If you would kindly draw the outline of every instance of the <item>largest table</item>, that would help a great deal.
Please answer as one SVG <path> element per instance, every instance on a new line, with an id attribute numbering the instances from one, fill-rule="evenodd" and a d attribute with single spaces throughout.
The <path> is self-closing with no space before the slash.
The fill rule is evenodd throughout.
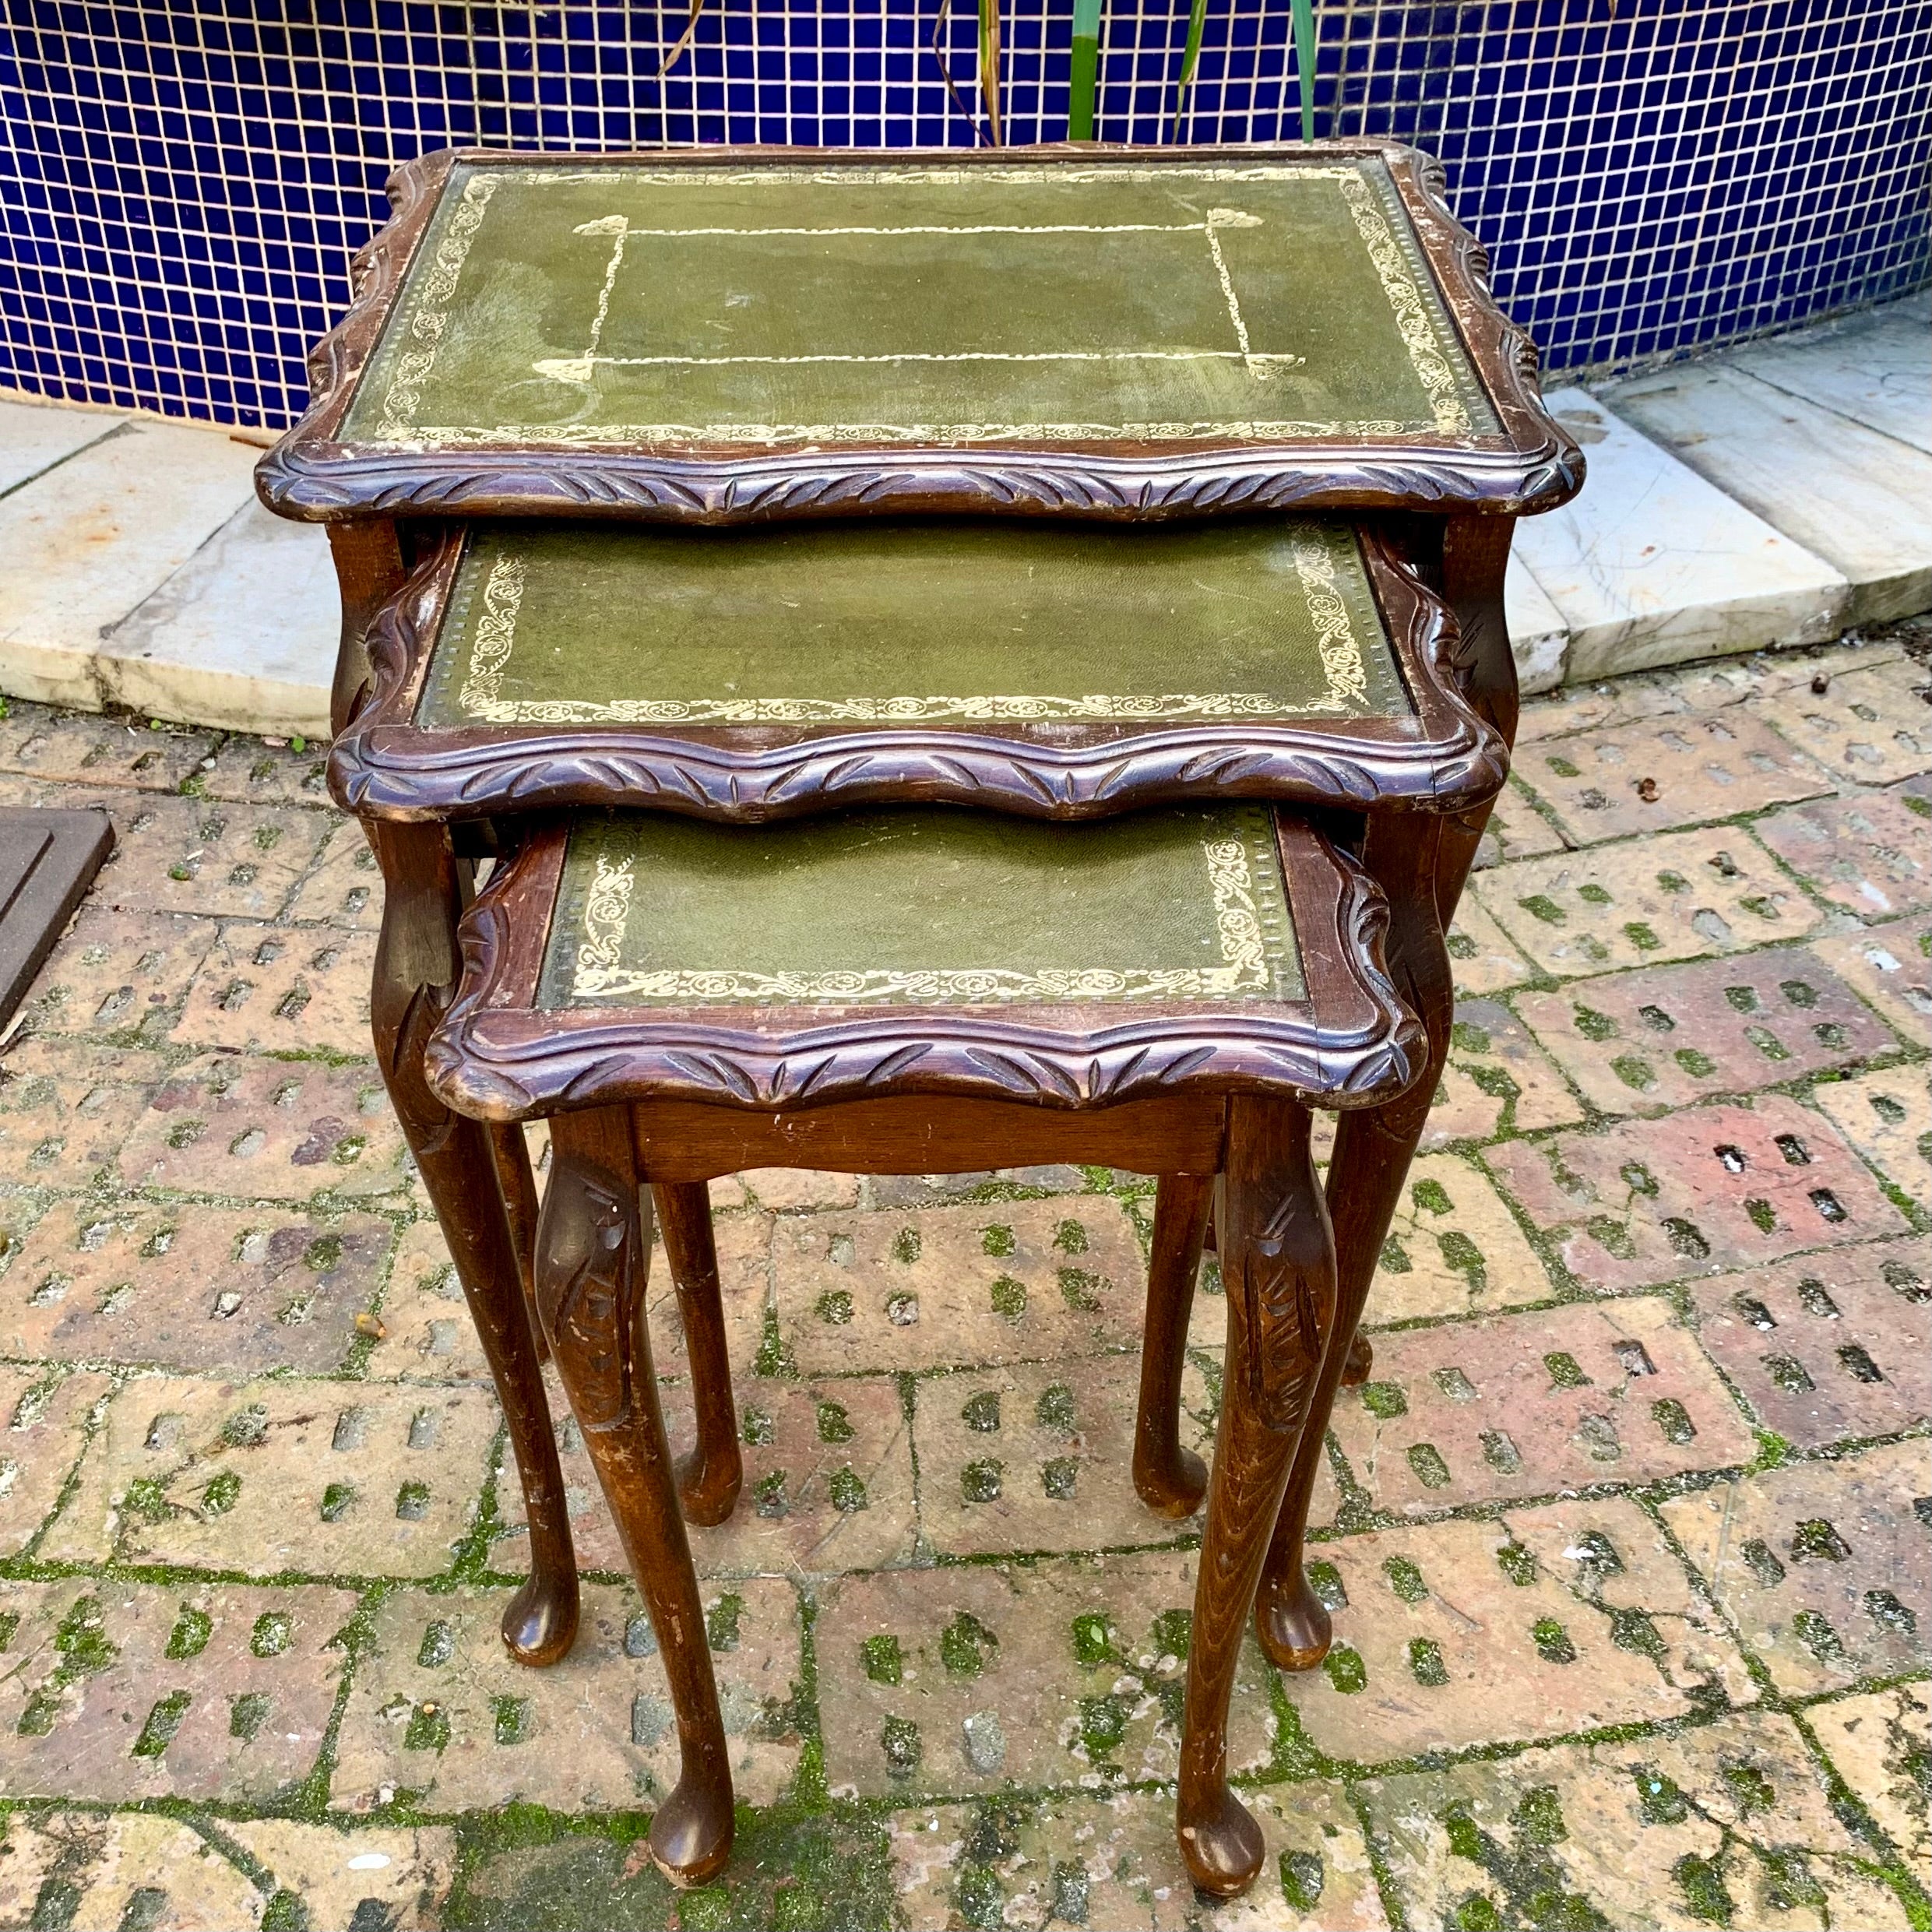
<path id="1" fill-rule="evenodd" d="M 347 732 L 372 701 L 369 621 L 461 519 L 590 518 L 706 526 L 794 519 L 945 515 L 1141 522 L 1297 510 L 1369 521 L 1454 614 L 1447 663 L 1463 703 L 1508 744 L 1518 702 L 1501 596 L 1513 519 L 1562 503 L 1581 484 L 1581 457 L 1537 396 L 1534 348 L 1490 299 L 1484 251 L 1447 209 L 1434 163 L 1394 143 L 1330 143 L 1287 147 L 1032 150 L 893 155 L 762 150 L 587 157 L 477 151 L 426 156 L 392 180 L 396 216 L 358 259 L 354 306 L 311 358 L 312 406 L 259 471 L 269 507 L 328 525 L 344 596 L 333 725 Z M 575 1619 L 561 1483 L 516 1278 L 530 1252 L 534 1197 L 520 1142 L 449 1114 L 424 1083 L 421 1050 L 458 978 L 455 935 L 473 856 L 495 843 L 492 816 L 387 806 L 360 797 L 388 887 L 373 1005 L 385 1075 L 484 1332 L 523 1471 L 536 1572 L 505 1625 L 519 1655 L 554 1655 Z M 1391 902 L 1391 973 L 1428 1032 L 1428 1066 L 1402 1100 L 1343 1119 L 1327 1183 L 1339 1257 L 1339 1314 L 1311 1413 L 1330 1402 L 1443 1063 L 1453 994 L 1443 938 L 1488 814 L 1487 796 L 1424 787 L 1329 801 L 1358 815 L 1354 842 Z M 1326 1644 L 1326 1616 L 1293 1566 L 1262 1615 L 1270 1653 L 1304 1663 Z M 725 819 L 762 816 L 756 790 L 723 784 L 679 807 Z M 1282 1534 L 1297 1537 L 1321 1452 L 1315 1429 L 1300 1451 Z M 1200 790 L 1225 797 L 1255 783 L 1226 762 L 1203 769 Z"/>

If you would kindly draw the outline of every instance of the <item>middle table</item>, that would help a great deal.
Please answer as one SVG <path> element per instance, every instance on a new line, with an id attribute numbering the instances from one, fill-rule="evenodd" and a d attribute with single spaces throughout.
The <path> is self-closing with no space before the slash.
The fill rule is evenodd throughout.
<path id="1" fill-rule="evenodd" d="M 464 526 L 446 538 L 372 626 L 373 695 L 334 747 L 331 782 L 356 812 L 431 821 L 553 807 L 625 802 L 744 822 L 871 803 L 948 802 L 1032 817 L 1096 816 L 1203 794 L 1291 799 L 1320 806 L 1465 810 L 1491 798 L 1507 771 L 1507 747 L 1458 688 L 1455 628 L 1444 605 L 1389 538 L 1345 526 L 1272 519 L 1140 530 L 981 522 L 785 526 L 719 533 L 523 523 Z"/>

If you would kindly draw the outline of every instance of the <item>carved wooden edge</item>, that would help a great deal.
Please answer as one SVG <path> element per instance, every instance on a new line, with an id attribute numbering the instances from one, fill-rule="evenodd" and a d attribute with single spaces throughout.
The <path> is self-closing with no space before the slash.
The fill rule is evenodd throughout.
<path id="1" fill-rule="evenodd" d="M 1447 209 L 1440 165 L 1401 143 L 1356 140 L 1168 147 L 1054 144 L 994 150 L 847 150 L 731 146 L 590 157 L 600 165 L 797 164 L 822 167 L 942 160 L 948 167 L 1115 158 L 1184 163 L 1382 158 L 1389 167 L 1479 378 L 1497 406 L 1504 434 L 1452 443 L 1432 435 L 1248 445 L 1132 443 L 925 449 L 870 445 L 681 457 L 642 448 L 524 445 L 452 452 L 343 443 L 337 436 L 439 195 L 454 166 L 563 165 L 574 157 L 487 150 L 441 150 L 401 165 L 387 184 L 396 213 L 356 259 L 353 303 L 310 357 L 311 403 L 302 417 L 256 467 L 257 491 L 270 510 L 304 521 L 445 515 L 593 516 L 724 524 L 762 519 L 892 512 L 1040 514 L 1125 520 L 1280 509 L 1399 509 L 1520 515 L 1558 507 L 1581 487 L 1584 464 L 1577 444 L 1541 405 L 1531 342 L 1494 304 L 1486 251 Z"/>
<path id="2" fill-rule="evenodd" d="M 1422 1064 L 1423 1033 L 1388 978 L 1383 961 L 1387 902 L 1360 867 L 1298 820 L 1277 818 L 1277 835 L 1309 996 L 1300 1002 L 1240 1001 L 948 1008 L 537 1009 L 535 993 L 563 868 L 568 825 L 551 822 L 494 875 L 462 922 L 463 981 L 424 1053 L 428 1083 L 453 1109 L 479 1119 L 509 1121 L 623 1102 L 680 1099 L 749 1109 L 793 1108 L 901 1094 L 967 1095 L 1065 1109 L 1093 1108 L 1192 1089 L 1264 1091 L 1328 1108 L 1375 1106 L 1408 1087 Z"/>
<path id="3" fill-rule="evenodd" d="M 1201 797 L 1256 797 L 1359 811 L 1383 806 L 1462 811 L 1494 797 L 1507 777 L 1508 748 L 1465 699 L 1455 618 L 1384 533 L 1362 532 L 1367 574 L 1421 730 L 1382 721 L 1312 720 L 1289 727 L 1238 720 L 1177 725 L 1069 725 L 690 727 L 588 724 L 418 727 L 414 715 L 468 534 L 455 526 L 378 614 L 368 635 L 373 695 L 335 741 L 327 767 L 332 796 L 352 813 L 408 822 L 445 821 L 508 812 L 626 804 L 744 824 L 871 804 L 948 803 L 1035 818 L 1086 818 Z"/>

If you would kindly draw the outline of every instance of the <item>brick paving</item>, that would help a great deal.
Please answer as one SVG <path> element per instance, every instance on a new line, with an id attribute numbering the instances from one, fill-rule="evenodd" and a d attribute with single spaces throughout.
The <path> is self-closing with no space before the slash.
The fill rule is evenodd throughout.
<path id="1" fill-rule="evenodd" d="M 1198 1526 L 1147 1515 L 1127 1477 L 1149 1190 L 1128 1177 L 1075 1170 L 889 1181 L 765 1170 L 713 1189 L 748 1473 L 736 1519 L 692 1534 L 741 1797 L 738 1853 L 723 1881 L 679 1898 L 648 1864 L 640 1835 L 676 1758 L 660 1663 L 573 1427 L 558 1437 L 587 1582 L 582 1637 L 551 1672 L 512 1665 L 494 1629 L 526 1533 L 493 1397 L 444 1251 L 368 1057 L 365 989 L 382 892 L 357 834 L 327 804 L 318 750 L 15 706 L 0 723 L 0 799 L 106 807 L 121 841 L 0 1048 L 0 1921 L 47 1928 L 502 1927 L 1291 1928 L 1915 1925 L 1932 1923 L 1932 628 L 1859 644 L 1632 677 L 1528 706 L 1519 768 L 1452 942 L 1461 994 L 1450 1065 L 1371 1303 L 1374 1374 L 1339 1402 L 1311 1554 L 1337 1642 L 1322 1670 L 1286 1680 L 1247 1652 L 1230 1744 L 1270 1850 L 1250 1897 L 1216 1906 L 1186 1885 L 1169 1818 Z M 1217 1399 L 1222 1301 L 1209 1265 L 1191 1332 L 1183 1434 L 1205 1449 Z M 661 1258 L 651 1295 L 673 1432 L 689 1427 L 681 1346 Z"/>

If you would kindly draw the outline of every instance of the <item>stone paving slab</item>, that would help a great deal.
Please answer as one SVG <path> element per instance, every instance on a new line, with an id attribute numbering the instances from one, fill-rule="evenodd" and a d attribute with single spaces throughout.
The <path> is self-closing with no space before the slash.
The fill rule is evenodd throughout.
<path id="1" fill-rule="evenodd" d="M 1908 779 L 1888 791 L 1861 792 L 1774 813 L 1756 822 L 1753 829 L 1759 839 L 1821 897 L 1865 919 L 1889 919 L 1932 906 L 1932 781 Z"/>
<path id="2" fill-rule="evenodd" d="M 1009 1566 L 963 1566 L 846 1578 L 821 1595 L 818 1652 L 826 1776 L 833 1793 L 905 1801 L 998 1790 L 1008 1785 L 1108 1789 L 1130 1781 L 1168 1780 L 1176 1775 L 1188 1620 L 1194 1596 L 1195 1556 L 1177 1552 Z M 1272 1756 L 1267 1666 L 1251 1640 L 1243 1651 L 1230 1724 L 1229 1762 L 1236 1771 L 1265 1767 Z"/>
<path id="3" fill-rule="evenodd" d="M 1814 950 L 1910 1044 L 1932 1047 L 1932 924 L 1920 917 L 1897 922 L 1871 931 L 1820 941 Z"/>
<path id="4" fill-rule="evenodd" d="M 1498 1001 L 1465 998 L 1458 1000 L 1447 1063 L 1428 1120 L 1423 1145 L 1431 1149 L 1462 1140 L 1491 1140 L 1574 1123 L 1582 1118 L 1582 1110 L 1554 1059 L 1544 1050 L 1511 1008 Z"/>
<path id="5" fill-rule="evenodd" d="M 141 1812 L 102 1813 L 65 1810 L 13 1814 L 0 1851 L 0 1923 L 18 1927 L 56 1926 L 81 1932 L 101 1928 L 167 1927 L 167 1932 L 232 1932 L 257 1926 L 266 1901 L 245 1875 L 189 1822 Z"/>
<path id="6" fill-rule="evenodd" d="M 1932 1205 L 1932 1090 L 1924 1065 L 1895 1067 L 1851 1079 L 1821 1084 L 1815 1093 L 1819 1106 L 1852 1145 L 1895 1186 L 1920 1206 Z"/>
<path id="7" fill-rule="evenodd" d="M 1827 1786 L 1789 1717 L 1751 1714 L 1645 1740 L 1551 1747 L 1490 1764 L 1480 1761 L 1378 1780 L 1366 1787 L 1367 1803 L 1409 1924 L 1418 1932 L 1514 1924 L 1610 1925 L 1692 1932 L 1698 1926 L 1903 1927 L 1911 1922 L 1899 1895 L 1869 1873 L 1870 1849 L 1835 1816 Z"/>
<path id="8" fill-rule="evenodd" d="M 224 924 L 190 988 L 173 1036 L 185 1044 L 302 1055 L 326 1051 L 344 1056 L 367 1054 L 371 1037 L 368 1005 L 376 944 L 373 933 Z"/>
<path id="9" fill-rule="evenodd" d="M 1925 694 L 1932 688 L 1932 672 L 1915 659 L 1900 660 L 1831 676 L 1822 694 L 1808 684 L 1767 700 L 1761 711 L 1765 720 L 1842 779 L 1860 785 L 1884 784 L 1932 770 L 1932 704 Z"/>
<path id="10" fill-rule="evenodd" d="M 1768 1094 L 1747 1105 L 1711 1104 L 1645 1122 L 1629 1122 L 1597 1134 L 1564 1133 L 1538 1144 L 1516 1141 L 1490 1151 L 1488 1163 L 1558 1248 L 1566 1267 L 1586 1286 L 1620 1291 L 1782 1258 L 1793 1253 L 1903 1233 L 1906 1222 L 1826 1119 L 1783 1095 Z"/>
<path id="11" fill-rule="evenodd" d="M 127 1187 L 252 1198 L 306 1201 L 319 1194 L 354 1197 L 393 1192 L 406 1184 L 407 1151 L 381 1079 L 372 1064 L 336 1067 L 215 1053 L 198 1056 L 159 1082 L 119 1153 L 119 1175 Z"/>
<path id="12" fill-rule="evenodd" d="M 183 566 L 210 537 L 253 499 L 252 466 L 259 453 L 216 432 L 131 418 L 37 477 L 30 487 L 0 500 L 0 542 L 12 565 L 0 600 L 0 686 L 19 696 L 97 710 L 123 697 L 114 658 L 102 637 Z"/>
<path id="13" fill-rule="evenodd" d="M 1561 993 L 1524 993 L 1516 1004 L 1539 1042 L 1564 1068 L 1592 1104 L 1605 1114 L 1660 1114 L 1719 1093 L 1747 1092 L 1864 1061 L 1893 1047 L 1892 1035 L 1812 950 L 1805 948 L 1775 948 L 1741 956 L 1641 970 L 1574 984 Z"/>
<path id="14" fill-rule="evenodd" d="M 1692 1293 L 1700 1343 L 1768 1427 L 1800 1448 L 1893 1433 L 1932 1420 L 1932 1241 L 1916 1238 L 1836 1249 L 1700 1283 Z"/>
<path id="15" fill-rule="evenodd" d="M 1928 369 L 1927 297 L 1923 291 L 1841 321 L 1743 345 L 1726 358 L 1764 382 L 1932 453 L 1932 369 Z"/>
<path id="16" fill-rule="evenodd" d="M 860 1360 L 874 1367 L 920 1371 L 959 1362 L 1044 1359 L 1127 1346 L 1139 1338 L 1145 1269 L 1131 1225 L 1118 1202 L 1099 1195 L 1070 1201 L 993 1201 L 971 1205 L 818 1217 L 776 1237 L 779 1332 L 803 1373 L 836 1373 Z"/>
<path id="17" fill-rule="evenodd" d="M 493 1399 L 480 1388 L 422 1390 L 393 1385 L 275 1379 L 242 1383 L 143 1376 L 120 1392 L 88 1448 L 76 1492 L 44 1543 L 44 1554 L 61 1559 L 178 1566 L 265 1575 L 297 1571 L 326 1576 L 424 1577 L 445 1572 L 474 1522 L 499 1419 Z"/>
<path id="18" fill-rule="evenodd" d="M 1735 1466 L 1751 1461 L 1756 1445 L 1717 1375 L 1662 1298 L 1645 1297 L 1575 1305 L 1377 1336 L 1372 1380 L 1338 1398 L 1332 1427 L 1340 1448 L 1372 1507 L 1389 1511 L 1429 1512 L 1477 1501 L 1544 1494 L 1606 1482 L 1645 1483 L 1693 1470 Z"/>
<path id="19" fill-rule="evenodd" d="M 406 1800 L 432 1813 L 497 1807 L 516 1800 L 568 1812 L 646 1808 L 677 1782 L 677 1747 L 662 1662 L 639 1599 L 628 1588 L 586 1585 L 574 1649 L 560 1664 L 536 1671 L 511 1661 L 498 1629 L 507 1591 L 395 1592 L 376 1606 L 343 1719 L 330 1793 L 333 1807 L 359 1815 Z M 737 1797 L 741 1804 L 770 1804 L 787 1788 L 797 1768 L 801 1743 L 789 1709 L 801 1676 L 797 1610 L 789 1585 L 754 1578 L 706 1599 Z"/>
<path id="20" fill-rule="evenodd" d="M 1758 720 L 1733 709 L 1693 717 L 1648 720 L 1537 743 L 1516 761 L 1515 776 L 1552 815 L 1573 846 L 1639 833 L 1672 830 L 1819 795 L 1832 787 L 1829 776 Z"/>
<path id="21" fill-rule="evenodd" d="M 44 963 L 23 1008 L 35 1028 L 54 1033 L 90 1035 L 120 1042 L 161 1044 L 178 1018 L 187 991 L 219 932 L 213 921 L 185 914 L 129 910 L 84 902 L 69 929 Z"/>
<path id="22" fill-rule="evenodd" d="M 252 501 L 245 503 L 199 550 L 114 626 L 100 655 L 116 700 L 143 712 L 239 730 L 326 735 L 330 721 L 327 698 L 341 632 L 341 604 L 327 534 L 311 524 L 291 523 Z"/>
<path id="23" fill-rule="evenodd" d="M 910 1932 L 989 1923 L 1025 1929 L 1083 1925 L 1119 1932 L 1342 1932 L 1344 1928 L 1381 1929 L 1387 1925 L 1360 1825 L 1339 1784 L 1303 1782 L 1243 1793 L 1262 1832 L 1266 1849 L 1261 1877 L 1244 1899 L 1221 1903 L 1195 1893 L 1175 1844 L 1170 1793 L 1123 1793 L 1108 1798 L 1073 1797 L 1043 1801 L 1016 1799 L 909 1810 L 891 1820 L 894 1888 Z"/>
<path id="24" fill-rule="evenodd" d="M 1332 1759 L 1371 1765 L 1487 1742 L 1531 1740 L 1606 1726 L 1677 1718 L 1723 1701 L 1726 1688 L 1748 1701 L 1750 1680 L 1733 1644 L 1678 1571 L 1652 1550 L 1655 1534 L 1634 1504 L 1614 1499 L 1566 1505 L 1561 1524 L 1543 1515 L 1503 1522 L 1452 1520 L 1339 1539 L 1313 1551 L 1331 1570 L 1311 1575 L 1330 1601 L 1336 1640 L 1321 1669 L 1279 1679 L 1305 1738 Z M 1575 1572 L 1601 1557 L 1564 1558 L 1568 1538 L 1596 1533 L 1621 1561 L 1634 1606 L 1576 1586 Z"/>
<path id="25" fill-rule="evenodd" d="M 1840 1687 L 1862 1677 L 1926 1672 L 1932 1664 L 1932 1571 L 1926 1560 L 1932 1502 L 1920 1504 L 1928 1486 L 1925 1442 L 1910 1441 L 1868 1449 L 1839 1460 L 1800 1462 L 1666 1501 L 1662 1516 L 1749 1649 L 1762 1659 L 1779 1691 L 1794 1697 Z"/>
<path id="26" fill-rule="evenodd" d="M 1561 613 L 1536 579 L 1519 551 L 1511 555 L 1506 572 L 1504 588 L 1505 620 L 1517 670 L 1519 690 L 1526 695 L 1545 692 L 1557 686 L 1562 681 L 1568 642 L 1568 626 Z"/>
<path id="27" fill-rule="evenodd" d="M 78 410 L 21 401 L 0 401 L 0 493 L 9 492 L 114 430 L 128 419 L 112 412 Z"/>
<path id="28" fill-rule="evenodd" d="M 1412 1167 L 1406 1193 L 1384 1246 L 1364 1319 L 1372 1325 L 1471 1313 L 1546 1299 L 1552 1291 L 1547 1272 L 1488 1176 L 1475 1163 L 1456 1153 L 1420 1155 Z"/>
<path id="29" fill-rule="evenodd" d="M 1922 1888 L 1932 1886 L 1932 1815 L 1925 1802 L 1924 1768 L 1932 1752 L 1932 1694 L 1923 1683 L 1812 1705 L 1805 1709 L 1804 1720 L 1818 1739 L 1832 1764 L 1901 1852 Z"/>
<path id="30" fill-rule="evenodd" d="M 67 1199 L 54 1203 L 16 1249 L 0 1256 L 0 1354 L 69 1361 L 161 1365 L 194 1370 L 326 1371 L 337 1366 L 354 1343 L 354 1315 L 372 1299 L 393 1238 L 389 1223 L 356 1213 L 324 1221 L 279 1209 L 235 1210 L 181 1204 L 150 1205 L 124 1200 L 113 1207 Z"/>
<path id="31" fill-rule="evenodd" d="M 347 1657 L 336 1639 L 357 1609 L 354 1593 L 326 1587 L 259 1588 L 225 1583 L 137 1584 L 78 1578 L 0 1585 L 0 1617 L 7 1620 L 6 1654 L 19 1662 L 0 1679 L 0 1792 L 12 1800 L 40 1796 L 114 1800 L 178 1797 L 260 1803 L 283 1799 L 315 1767 Z"/>
<path id="32" fill-rule="evenodd" d="M 1578 854 L 1525 861 L 1475 875 L 1469 889 L 1535 962 L 1554 976 L 1564 977 L 1740 951 L 1776 941 L 1800 938 L 1820 926 L 1823 916 L 1740 828 L 1719 828 L 1654 836 Z"/>
<path id="33" fill-rule="evenodd" d="M 81 1458 L 98 1409 L 114 1391 L 107 1376 L 84 1371 L 67 1374 L 39 1366 L 0 1364 L 0 1416 L 5 1418 L 5 1434 L 0 1437 L 0 1554 L 18 1555 L 40 1533 Z"/>
<path id="34" fill-rule="evenodd" d="M 67 1045 L 28 1036 L 13 1043 L 0 1059 L 0 1178 L 17 1184 L 56 1188 L 83 1188 L 96 1174 L 111 1170 L 117 1152 L 141 1116 L 146 1097 L 164 1076 L 164 1064 L 156 1056 L 85 1045 Z"/>

